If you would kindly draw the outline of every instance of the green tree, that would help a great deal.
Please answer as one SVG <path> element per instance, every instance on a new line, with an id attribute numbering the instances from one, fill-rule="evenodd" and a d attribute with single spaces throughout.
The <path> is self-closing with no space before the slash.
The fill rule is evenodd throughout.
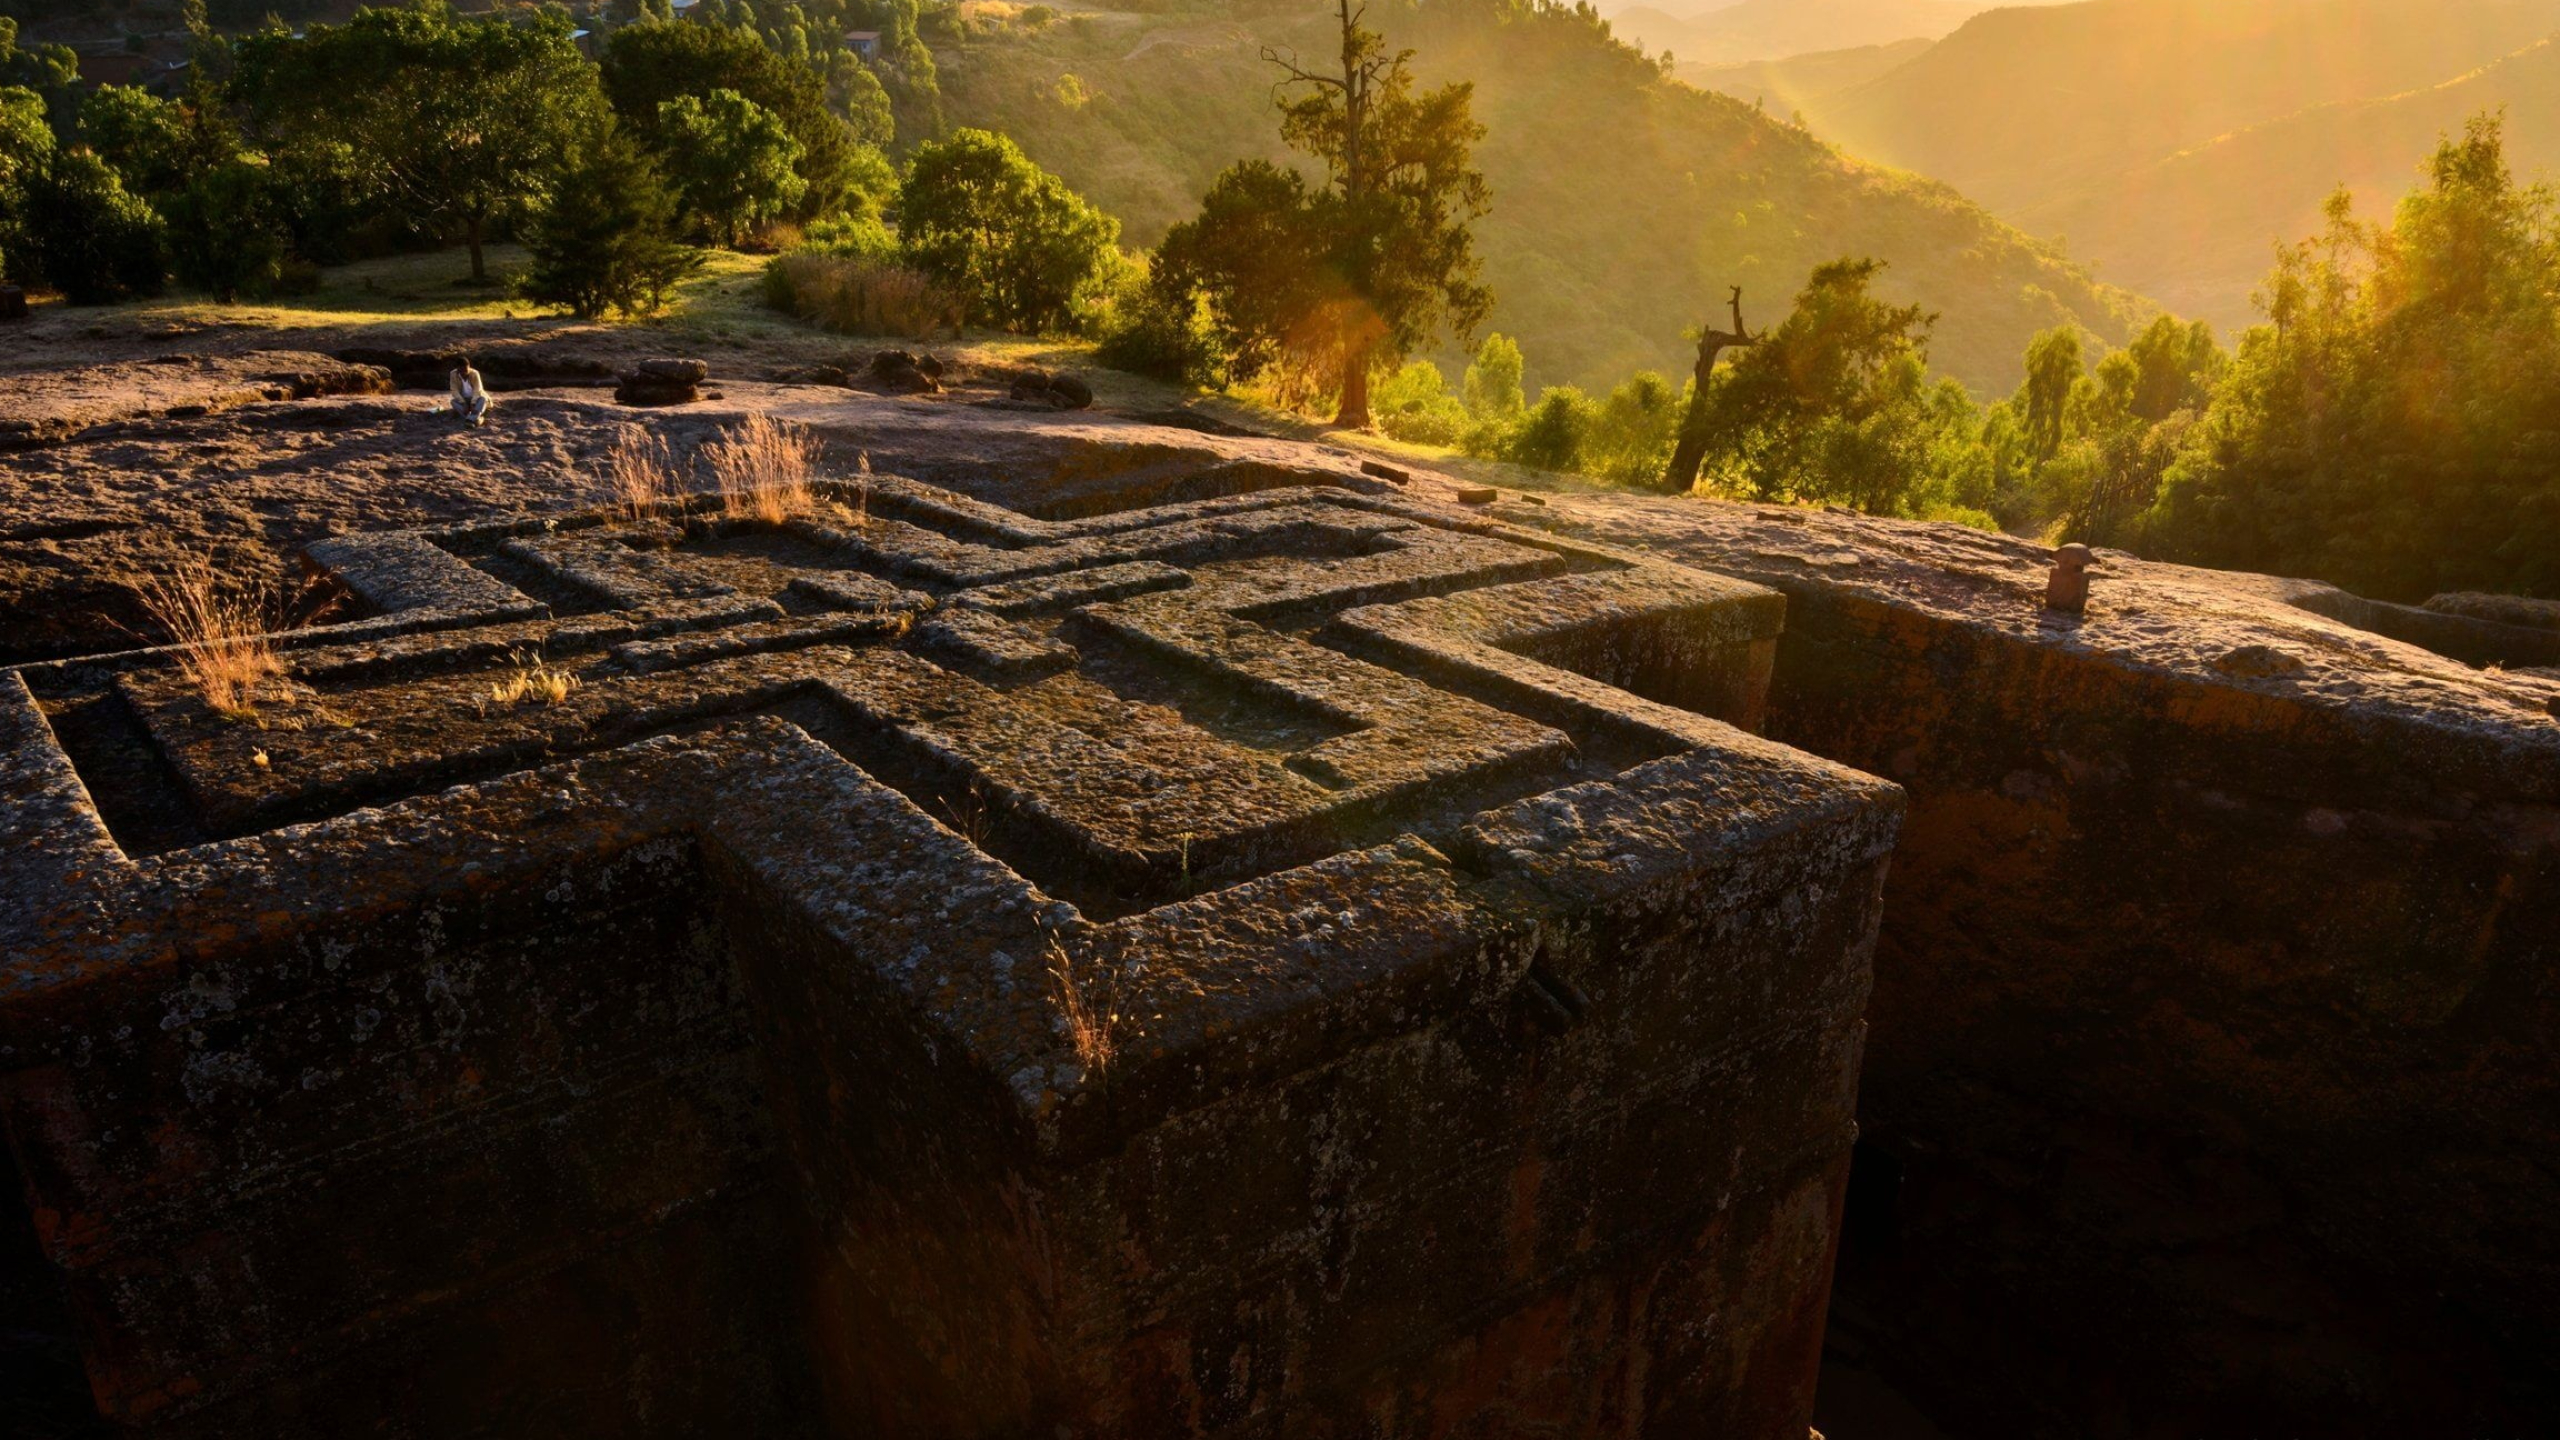
<path id="1" fill-rule="evenodd" d="M 239 44 L 237 84 L 260 128 L 281 142 L 345 143 L 374 193 L 424 219 L 459 224 L 468 246 L 473 280 L 487 279 L 484 248 L 490 223 L 537 200 L 575 141 L 592 127 L 601 103 L 593 68 L 575 48 L 566 11 L 542 10 L 525 17 L 459 18 L 438 0 L 413 9 L 360 9 L 345 27 L 318 26 L 301 40 L 281 31 L 251 35 Z"/>
<path id="2" fill-rule="evenodd" d="M 2066 326 L 2040 333 L 2026 351 L 2026 377 L 2017 397 L 2017 407 L 2034 460 L 2039 464 L 2054 457 L 2068 437 L 2067 415 L 2073 392 L 2086 375 L 2086 358 L 2079 330 Z"/>
<path id="3" fill-rule="evenodd" d="M 734 249 L 747 228 L 783 214 L 803 196 L 808 183 L 795 171 L 803 150 L 777 116 L 734 91 L 716 88 L 703 98 L 683 94 L 661 104 L 656 125 L 669 170 L 686 205 Z"/>
<path id="4" fill-rule="evenodd" d="M 1471 115 L 1472 85 L 1459 82 L 1416 96 L 1407 51 L 1387 52 L 1382 36 L 1363 27 L 1349 0 L 1338 0 L 1339 69 L 1311 70 L 1266 49 L 1264 58 L 1281 67 L 1296 94 L 1282 103 L 1282 139 L 1325 166 L 1330 184 L 1311 208 L 1329 290 L 1317 311 L 1299 317 L 1292 347 L 1338 376 L 1337 426 L 1364 429 L 1370 422 L 1368 391 L 1372 372 L 1398 363 L 1445 324 L 1464 336 L 1490 307 L 1469 227 L 1490 208 L 1486 183 L 1473 164 L 1472 149 L 1484 132 Z"/>
<path id="5" fill-rule="evenodd" d="M 1525 410 L 1524 380 L 1525 362 L 1518 344 L 1510 338 L 1498 333 L 1489 335 L 1478 348 L 1463 377 L 1463 396 L 1469 414 L 1480 421 L 1507 422 Z"/>
<path id="6" fill-rule="evenodd" d="M 1566 385 L 1544 388 L 1537 406 L 1526 411 L 1501 440 L 1497 454 L 1512 463 L 1561 472 L 1579 471 L 1583 465 L 1583 447 L 1598 418 L 1598 406 L 1578 387 Z"/>
<path id="7" fill-rule="evenodd" d="M 177 189 L 185 183 L 190 145 L 186 117 L 178 104 L 132 86 L 100 86 L 80 101 L 78 129 L 81 141 L 94 150 L 138 193 L 151 194 Z"/>
<path id="8" fill-rule="evenodd" d="M 1470 416 L 1462 401 L 1450 392 L 1439 366 L 1428 360 L 1413 360 L 1378 384 L 1373 392 L 1373 405 L 1381 430 L 1397 439 L 1418 444 L 1453 445 L 1461 439 L 1469 427 Z"/>
<path id="9" fill-rule="evenodd" d="M 894 175 L 876 149 L 863 143 L 852 126 L 829 107 L 826 77 L 813 65 L 784 58 L 753 32 L 700 22 L 652 22 L 631 25 L 614 33 L 601 60 L 602 83 L 616 113 L 638 143 L 663 156 L 669 153 L 660 107 L 682 96 L 705 102 L 714 91 L 731 91 L 774 115 L 800 149 L 793 168 L 805 184 L 796 201 L 795 219 L 831 216 L 849 207 L 870 209 L 874 197 L 894 187 Z"/>
<path id="10" fill-rule="evenodd" d="M 826 65 L 828 100 L 862 142 L 881 149 L 889 146 L 896 135 L 892 100 L 876 75 L 854 53 L 839 50 L 829 56 Z"/>
<path id="11" fill-rule="evenodd" d="M 1890 305 L 1871 292 L 1881 261 L 1837 260 L 1816 268 L 1786 321 L 1761 336 L 1713 390 L 1707 467 L 1719 486 L 1757 499 L 1832 500 L 1875 513 L 1919 513 L 1933 496 L 1935 393 L 1927 382 L 1925 338 L 1933 317 L 1919 307 Z"/>
<path id="12" fill-rule="evenodd" d="M 1581 472 L 1621 485 L 1652 485 L 1664 471 L 1682 415 L 1682 393 L 1656 372 L 1642 371 L 1614 388 L 1601 403 L 1582 444 Z"/>
<path id="13" fill-rule="evenodd" d="M 23 86 L 0 86 L 0 278 L 33 278 L 33 258 L 24 226 L 28 185 L 50 163 L 55 147 L 54 135 L 46 122 L 43 96 Z"/>
<path id="14" fill-rule="evenodd" d="M 2285 251 L 2261 296 L 2271 323 L 2249 331 L 2203 418 L 2194 426 L 2135 537 L 2148 552 L 2196 563 L 2314 576 L 2378 598 L 2413 601 L 2447 589 L 2484 589 L 2560 595 L 2560 299 L 2550 278 L 2560 271 L 2560 222 L 2548 189 L 2515 185 L 2508 170 L 2499 120 L 2481 116 L 2434 153 L 2425 186 L 2402 201 L 2388 226 L 2358 223 L 2344 194 L 2332 202 L 2327 233 Z"/>
<path id="15" fill-rule="evenodd" d="M 977 130 L 961 130 L 948 139 L 918 148 L 900 191 L 899 220 L 908 262 L 960 293 L 971 315 L 1023 333 L 1067 328 L 1079 293 L 1102 277 L 1116 256 L 1118 224 L 1030 161 L 1009 138 Z"/>
<path id="16" fill-rule="evenodd" d="M 40 44 L 24 48 L 17 46 L 18 21 L 0 14 L 0 87 L 25 89 L 37 94 L 50 124 L 67 129 L 72 122 L 76 100 L 79 69 L 78 55 L 66 44 Z"/>
<path id="17" fill-rule="evenodd" d="M 641 317 L 661 310 L 673 286 L 704 263 L 699 252 L 678 242 L 673 235 L 676 204 L 647 154 L 617 128 L 608 128 L 588 143 L 561 177 L 547 204 L 528 227 L 526 243 L 533 258 L 519 286 L 529 299 L 566 308 L 581 318 L 594 318 L 613 311 Z"/>
<path id="18" fill-rule="evenodd" d="M 164 199 L 168 221 L 172 268 L 180 280 L 229 304 L 245 291 L 261 290 L 278 279 L 289 241 L 279 213 L 276 185 L 264 157 L 243 153 L 191 174 L 184 186 Z"/>
<path id="19" fill-rule="evenodd" d="M 2122 407 L 2132 416 L 2154 425 L 2181 411 L 2202 411 L 2229 362 L 2207 322 L 2183 323 L 2165 315 L 2156 319 L 2122 352 L 2131 367 Z"/>
<path id="20" fill-rule="evenodd" d="M 1327 289 L 1322 256 L 1323 241 L 1305 179 L 1295 171 L 1263 161 L 1243 161 L 1215 178 L 1197 218 L 1173 226 L 1157 249 L 1151 280 L 1168 308 L 1187 313 L 1197 301 L 1205 303 L 1219 329 L 1233 379 L 1251 379 L 1283 363 L 1305 319 L 1316 313 Z M 1298 367 L 1284 371 L 1284 398 L 1294 400 L 1305 369 Z"/>
<path id="21" fill-rule="evenodd" d="M 110 166 L 87 149 L 58 150 L 25 182 L 23 224 L 36 260 L 33 268 L 75 305 L 106 303 L 131 294 L 157 293 L 164 281 L 166 268 L 163 221 L 144 201 L 128 192 Z"/>

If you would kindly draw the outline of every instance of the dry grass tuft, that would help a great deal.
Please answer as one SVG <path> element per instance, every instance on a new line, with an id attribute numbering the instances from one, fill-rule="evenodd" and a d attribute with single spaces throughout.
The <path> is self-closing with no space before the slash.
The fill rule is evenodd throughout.
<path id="1" fill-rule="evenodd" d="M 515 669 L 505 678 L 491 684 L 489 699 L 500 707 L 527 704 L 557 705 L 565 702 L 578 687 L 579 682 L 574 675 L 549 668 L 543 660 L 519 658 Z"/>
<path id="2" fill-rule="evenodd" d="M 252 716 L 259 686 L 283 674 L 284 668 L 265 619 L 276 608 L 272 596 L 222 584 L 209 558 L 198 556 L 183 561 L 169 574 L 154 577 L 134 592 L 144 609 L 180 649 L 175 661 L 183 677 L 213 711 L 230 719 Z"/>
<path id="3" fill-rule="evenodd" d="M 615 504 L 633 519 L 645 519 L 679 494 L 671 449 L 663 438 L 640 426 L 622 426 L 608 454 L 608 477 Z"/>
<path id="4" fill-rule="evenodd" d="M 776 525 L 808 513 L 816 504 L 811 482 L 815 444 L 803 428 L 757 414 L 703 448 L 719 487 L 724 515 L 732 519 L 749 519 Z"/>
<path id="5" fill-rule="evenodd" d="M 1054 935 L 1048 938 L 1051 952 L 1049 973 L 1057 988 L 1059 1003 L 1079 1065 L 1088 1077 L 1098 1078 L 1108 1070 L 1116 1055 L 1117 1031 L 1120 1019 L 1107 994 L 1099 993 L 1105 986 L 1090 992 L 1078 975 L 1076 962 Z"/>

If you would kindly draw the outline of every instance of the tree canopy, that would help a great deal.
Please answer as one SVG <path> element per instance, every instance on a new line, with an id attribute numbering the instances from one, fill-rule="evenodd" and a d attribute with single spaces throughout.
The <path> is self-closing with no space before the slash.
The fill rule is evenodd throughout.
<path id="1" fill-rule="evenodd" d="M 583 319 L 618 311 L 629 316 L 649 316 L 663 307 L 672 285 L 702 265 L 700 253 L 675 240 L 675 203 L 649 155 L 616 127 L 606 127 L 582 146 L 527 231 L 526 242 L 533 260 L 520 285 L 527 298 L 564 307 Z"/>
<path id="2" fill-rule="evenodd" d="M 829 108 L 827 78 L 817 66 L 779 53 L 753 30 L 695 22 L 646 21 L 615 31 L 601 59 L 601 81 L 615 111 L 639 143 L 661 156 L 672 155 L 667 113 L 662 106 L 684 97 L 707 104 L 714 91 L 729 91 L 771 114 L 799 149 L 791 164 L 803 185 L 789 207 L 796 217 L 829 214 L 888 186 L 892 178 L 876 151 L 864 143 L 847 120 Z"/>
<path id="3" fill-rule="evenodd" d="M 2481 116 L 2435 152 L 2425 187 L 2404 199 L 2390 225 L 2360 224 L 2344 196 L 2332 202 L 2327 233 L 2284 252 L 2261 297 L 2272 322 L 2251 332 L 2142 524 L 2138 540 L 2154 553 L 2198 563 L 2316 576 L 2382 599 L 2416 600 L 2447 589 L 2490 589 L 2560 595 L 2560 228 L 2549 189 L 2516 185 L 2506 164 L 2500 121 Z"/>
<path id="4" fill-rule="evenodd" d="M 900 192 L 899 221 L 908 261 L 961 294 L 970 317 L 1020 331 L 1058 330 L 1071 326 L 1076 298 L 1116 257 L 1117 224 L 1029 160 L 1010 139 L 984 131 L 961 130 L 948 139 L 918 147 Z"/>
<path id="5" fill-rule="evenodd" d="M 744 229 L 786 213 L 804 194 L 808 185 L 795 168 L 804 151 L 775 114 L 733 90 L 715 89 L 704 96 L 680 95 L 661 104 L 656 122 L 668 169 L 687 206 L 730 246 L 738 245 Z"/>
<path id="6" fill-rule="evenodd" d="M 325 135 L 343 143 L 364 182 L 379 196 L 423 218 L 460 224 L 470 250 L 473 279 L 487 278 L 483 243 L 491 219 L 533 203 L 577 139 L 593 127 L 601 101 L 593 68 L 574 45 L 566 11 L 462 19 L 440 2 L 409 9 L 363 9 L 344 26 L 316 26 L 302 39 L 277 30 L 250 35 L 239 44 L 237 84 L 260 128 L 279 141 Z"/>
<path id="7" fill-rule="evenodd" d="M 1175 260 L 1156 272 L 1164 288 L 1190 287 L 1208 298 L 1246 375 L 1280 366 L 1285 391 L 1330 387 L 1339 397 L 1335 423 L 1355 429 L 1370 424 L 1369 386 L 1373 372 L 1396 365 L 1444 326 L 1465 335 L 1491 306 L 1468 227 L 1489 208 L 1488 190 L 1470 155 L 1483 132 L 1470 113 L 1471 85 L 1454 83 L 1417 95 L 1408 50 L 1389 53 L 1381 36 L 1363 26 L 1347 0 L 1338 0 L 1339 68 L 1310 69 L 1272 51 L 1264 53 L 1284 70 L 1281 134 L 1287 145 L 1323 165 L 1327 183 L 1312 189 L 1292 170 L 1248 160 L 1218 176 L 1198 217 L 1175 228 L 1162 249 Z"/>

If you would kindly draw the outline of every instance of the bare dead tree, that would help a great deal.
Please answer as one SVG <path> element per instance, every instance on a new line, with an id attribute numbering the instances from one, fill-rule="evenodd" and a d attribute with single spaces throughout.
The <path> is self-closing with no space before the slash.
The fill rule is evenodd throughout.
<path id="1" fill-rule="evenodd" d="M 1698 332 L 1698 347 L 1691 396 L 1681 424 L 1675 452 L 1661 484 L 1666 493 L 1684 494 L 1694 486 L 1708 441 L 1709 385 L 1714 368 L 1725 349 L 1755 346 L 1760 338 L 1750 333 L 1741 314 L 1742 286 L 1733 286 L 1730 294 L 1731 331 L 1717 330 L 1710 321 L 1702 323 Z"/>

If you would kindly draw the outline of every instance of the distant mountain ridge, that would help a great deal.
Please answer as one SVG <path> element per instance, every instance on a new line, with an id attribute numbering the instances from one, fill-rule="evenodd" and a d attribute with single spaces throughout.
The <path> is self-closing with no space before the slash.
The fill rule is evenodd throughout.
<path id="1" fill-rule="evenodd" d="M 2385 199 L 2405 191 L 2439 130 L 2459 128 L 2465 108 L 2518 107 L 2510 153 L 2537 162 L 2555 149 L 2530 133 L 2553 98 L 2548 61 L 2525 63 L 2519 54 L 2560 30 L 2560 0 L 2089 0 L 2078 4 L 1990 11 L 1873 79 L 1793 101 L 1813 130 L 1855 155 L 1942 180 L 2032 233 L 2063 237 L 2106 278 L 2228 327 L 2249 319 L 2248 296 L 2277 237 L 2297 238 L 2317 219 L 2319 199 L 2344 180 Z"/>
<path id="2" fill-rule="evenodd" d="M 1936 43 L 1924 38 L 1793 56 L 1785 59 L 1718 64 L 1680 63 L 1674 76 L 1690 84 L 1754 104 L 1773 114 L 1789 115 L 1834 94 L 1870 81 L 1912 61 Z"/>
<path id="3" fill-rule="evenodd" d="M 2135 171 L 2115 186 L 2020 209 L 2018 219 L 2031 230 L 2071 234 L 2078 252 L 2097 260 L 2109 274 L 2178 311 L 2235 326 L 2250 317 L 2248 281 L 2268 268 L 2271 241 L 2314 234 L 2327 196 L 2342 184 L 2356 195 L 2360 212 L 2375 219 L 2420 182 L 2420 167 L 2443 135 L 2458 134 L 2469 117 L 2492 110 L 2504 113 L 2507 157 L 2519 176 L 2560 176 L 2560 40 L 2548 39 L 2442 85 L 2385 98 L 2324 106 L 2222 137 Z"/>
<path id="4" fill-rule="evenodd" d="M 1970 0 L 1744 0 L 1703 14 L 1677 15 L 1650 3 L 1620 11 L 1611 19 L 1614 31 L 1653 54 L 1668 49 L 1682 63 L 1727 64 L 1765 60 L 1948 35 L 1985 7 Z"/>
<path id="5" fill-rule="evenodd" d="M 1685 377 L 1694 351 L 1684 332 L 1722 305 L 1728 285 L 1745 285 L 1747 316 L 1756 327 L 1780 319 L 1816 264 L 1864 255 L 1888 261 L 1883 291 L 1942 314 L 1932 344 L 1937 366 L 1984 393 L 2016 385 L 2026 344 L 2040 330 L 2075 321 L 2120 342 L 2150 307 L 1992 217 L 1945 186 L 1848 161 L 1815 137 L 1743 102 L 1674 82 L 1567 8 L 1502 19 L 1428 7 L 1385 18 L 1391 45 L 1416 45 L 1423 82 L 1469 80 L 1486 137 L 1478 152 L 1494 201 L 1476 236 L 1496 305 L 1485 328 L 1515 336 L 1526 351 L 1532 384 L 1614 385 L 1639 368 Z M 1311 11 L 1212 20 L 1134 15 L 1116 22 L 1105 45 L 1063 26 L 987 39 L 945 59 L 941 87 L 950 122 L 996 128 L 1122 221 L 1129 244 L 1151 244 L 1192 213 L 1215 173 L 1239 157 L 1290 160 L 1279 143 L 1264 45 L 1322 54 L 1327 16 Z M 1432 357 L 1453 366 L 1464 356 L 1450 347 Z"/>
<path id="6" fill-rule="evenodd" d="M 1996 10 L 1976 17 L 1910 63 L 1869 83 L 1827 98 L 1808 117 L 1819 131 L 1856 154 L 1942 179 L 1997 211 L 2048 200 L 2055 192 L 2112 184 L 2127 172 L 2230 132 L 2328 103 L 2396 94 L 2436 84 L 2512 53 L 2560 28 L 2560 0 L 2095 0 L 2077 5 Z"/>

